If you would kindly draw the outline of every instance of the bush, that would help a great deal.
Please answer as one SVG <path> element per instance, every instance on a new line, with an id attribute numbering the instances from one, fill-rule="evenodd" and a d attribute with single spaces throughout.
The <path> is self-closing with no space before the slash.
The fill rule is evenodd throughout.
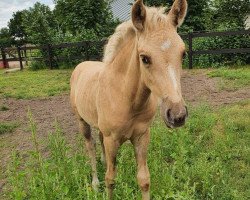
<path id="1" fill-rule="evenodd" d="M 47 67 L 43 61 L 31 61 L 30 65 L 29 66 L 30 69 L 34 71 L 44 69 L 48 68 Z"/>
<path id="2" fill-rule="evenodd" d="M 194 39 L 193 44 L 193 51 L 202 50 L 225 49 L 233 49 L 246 48 L 250 46 L 250 43 L 249 36 L 244 35 L 246 36 L 234 36 L 218 37 L 198 38 Z M 194 65 L 197 66 L 204 68 L 209 67 L 216 67 L 230 65 L 245 65 L 250 63 L 250 54 L 220 54 L 218 55 L 205 55 L 195 56 L 194 59 Z"/>

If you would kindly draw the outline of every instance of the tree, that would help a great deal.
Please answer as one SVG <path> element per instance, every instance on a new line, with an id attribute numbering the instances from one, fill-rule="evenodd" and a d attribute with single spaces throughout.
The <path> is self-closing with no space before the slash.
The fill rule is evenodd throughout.
<path id="1" fill-rule="evenodd" d="M 0 31 L 0 47 L 9 47 L 11 46 L 13 42 L 13 38 L 12 38 L 8 28 L 1 28 Z"/>
<path id="2" fill-rule="evenodd" d="M 250 1 L 246 0 L 211 0 L 212 18 L 210 27 L 214 29 L 225 30 L 230 29 L 239 28 L 241 29 L 245 27 L 245 22 L 247 14 L 249 14 L 250 8 Z"/>
<path id="3" fill-rule="evenodd" d="M 53 43 L 53 39 L 57 33 L 55 18 L 52 11 L 51 11 L 49 7 L 45 5 L 38 2 L 35 5 L 24 12 L 25 13 L 23 19 L 24 29 L 27 34 L 28 41 L 36 45 L 47 45 Z M 47 49 L 42 49 L 41 51 L 42 57 L 47 58 L 50 56 L 53 57 L 54 55 L 54 51 L 50 51 L 50 55 Z M 57 67 L 56 61 L 52 61 L 52 63 L 53 67 Z M 50 63 L 46 60 L 45 63 L 46 66 L 49 66 Z"/>
<path id="4" fill-rule="evenodd" d="M 57 32 L 56 25 L 56 24 L 53 13 L 48 6 L 45 5 L 38 2 L 36 3 L 35 3 L 34 7 L 28 9 L 28 10 L 24 11 L 23 21 L 24 29 L 27 34 L 28 39 L 31 43 L 40 45 L 43 44 L 48 44 L 52 42 L 54 34 Z"/>
<path id="5" fill-rule="evenodd" d="M 23 15 L 25 14 L 25 10 L 23 11 L 18 11 L 15 13 L 13 15 L 8 24 L 9 30 L 10 33 L 14 40 L 17 45 L 22 45 L 26 43 L 26 39 L 27 35 L 25 31 L 25 29 L 23 21 Z"/>
<path id="6" fill-rule="evenodd" d="M 207 0 L 188 0 L 188 10 L 186 18 L 184 23 L 180 30 L 183 32 L 194 31 L 201 31 L 206 29 L 206 23 L 207 17 L 206 17 L 208 12 L 209 12 L 208 2 L 210 2 Z M 174 0 L 145 0 L 145 2 L 147 5 L 158 6 L 165 6 L 169 7 L 173 5 Z"/>
<path id="7" fill-rule="evenodd" d="M 104 0 L 95 1 L 85 0 L 56 0 L 55 3 L 56 3 L 54 12 L 55 12 L 56 19 L 58 23 L 60 30 L 64 33 L 70 32 L 74 35 L 80 34 L 83 32 L 93 32 L 95 36 L 92 37 L 99 37 L 99 38 L 108 36 L 113 30 L 116 24 L 114 22 L 108 1 Z"/>

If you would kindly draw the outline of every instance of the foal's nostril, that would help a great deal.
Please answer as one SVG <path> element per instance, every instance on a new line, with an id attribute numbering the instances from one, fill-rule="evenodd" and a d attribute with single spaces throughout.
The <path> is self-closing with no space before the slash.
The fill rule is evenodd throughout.
<path id="1" fill-rule="evenodd" d="M 171 113 L 170 115 L 171 110 L 169 108 L 166 112 L 166 116 L 169 121 L 171 121 Z"/>
<path id="2" fill-rule="evenodd" d="M 175 124 L 181 124 L 185 122 L 185 116 L 181 116 L 183 117 L 176 118 L 174 121 Z"/>

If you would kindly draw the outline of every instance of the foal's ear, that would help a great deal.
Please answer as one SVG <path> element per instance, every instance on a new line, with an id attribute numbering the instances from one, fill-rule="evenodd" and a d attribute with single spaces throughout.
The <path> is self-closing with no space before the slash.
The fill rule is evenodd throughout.
<path id="1" fill-rule="evenodd" d="M 187 1 L 185 0 L 175 0 L 173 5 L 169 13 L 169 15 L 174 26 L 176 26 L 180 27 L 182 24 L 185 18 L 187 11 L 187 6 L 188 8 Z"/>
<path id="2" fill-rule="evenodd" d="M 134 4 L 132 8 L 132 21 L 134 25 L 137 29 L 137 30 L 142 31 L 143 31 L 145 25 L 146 15 L 146 9 L 143 3 L 143 0 L 137 0 Z"/>

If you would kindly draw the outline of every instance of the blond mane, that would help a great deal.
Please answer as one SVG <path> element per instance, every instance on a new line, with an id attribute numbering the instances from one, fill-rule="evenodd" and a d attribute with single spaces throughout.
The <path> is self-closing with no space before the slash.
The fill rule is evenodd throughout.
<path id="1" fill-rule="evenodd" d="M 113 61 L 117 54 L 119 49 L 121 48 L 123 44 L 128 38 L 135 37 L 136 35 L 136 29 L 135 29 L 131 20 L 130 20 L 120 24 L 116 29 L 113 35 L 109 37 L 108 43 L 105 47 L 103 61 L 104 63 L 109 64 Z M 146 7 L 147 16 L 146 19 L 146 24 L 145 26 L 149 28 L 161 22 L 166 22 L 167 15 L 165 14 L 166 10 L 166 7 L 157 7 L 159 8 L 153 7 Z"/>

